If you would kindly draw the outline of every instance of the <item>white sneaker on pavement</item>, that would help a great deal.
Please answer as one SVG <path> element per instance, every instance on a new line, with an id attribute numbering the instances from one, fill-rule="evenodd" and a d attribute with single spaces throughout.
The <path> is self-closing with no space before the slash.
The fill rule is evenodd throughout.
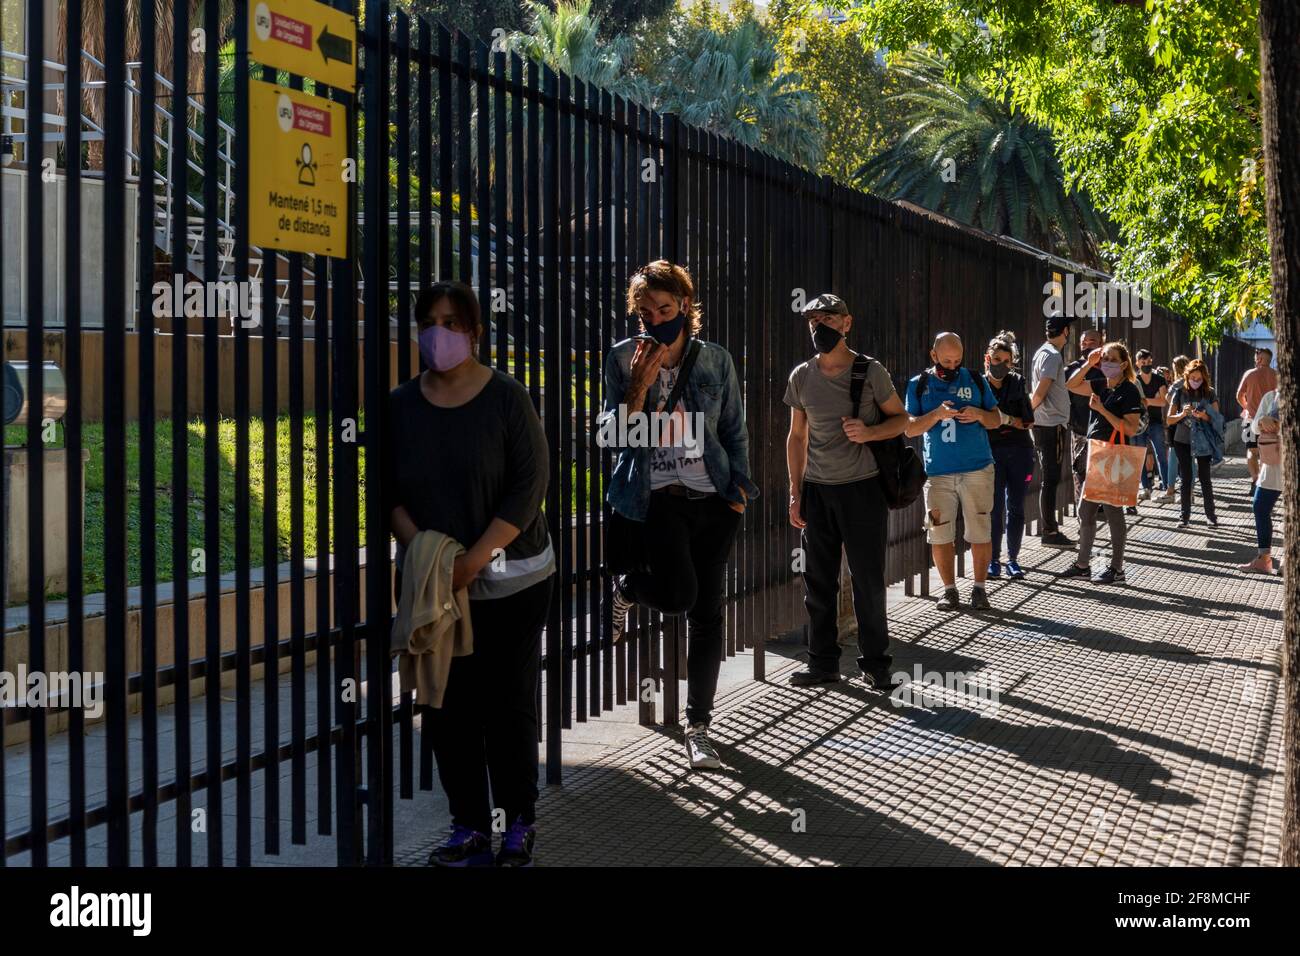
<path id="1" fill-rule="evenodd" d="M 697 723 L 688 726 L 686 733 L 685 744 L 690 766 L 695 769 L 716 769 L 721 768 L 722 764 L 717 752 L 707 734 L 707 724 Z"/>

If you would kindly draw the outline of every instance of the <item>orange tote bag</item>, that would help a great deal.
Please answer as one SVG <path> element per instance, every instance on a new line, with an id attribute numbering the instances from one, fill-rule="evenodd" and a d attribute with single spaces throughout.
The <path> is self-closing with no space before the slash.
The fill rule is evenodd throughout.
<path id="1" fill-rule="evenodd" d="M 1082 495 L 1085 500 L 1121 507 L 1133 507 L 1137 505 L 1140 480 L 1147 452 L 1147 445 L 1130 445 L 1119 442 L 1119 431 L 1112 431 L 1111 439 L 1107 441 L 1090 439 L 1087 467 Z"/>

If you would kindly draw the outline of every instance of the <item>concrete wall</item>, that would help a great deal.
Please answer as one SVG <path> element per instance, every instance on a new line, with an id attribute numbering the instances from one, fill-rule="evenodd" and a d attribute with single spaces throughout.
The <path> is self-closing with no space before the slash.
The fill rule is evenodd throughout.
<path id="1" fill-rule="evenodd" d="M 0 170 L 0 201 L 3 205 L 3 256 L 0 260 L 0 276 L 4 287 L 3 320 L 6 324 L 27 322 L 28 294 L 27 272 L 29 256 L 33 253 L 27 242 L 28 212 L 26 198 L 28 170 L 7 168 Z M 44 242 L 35 252 L 42 261 L 43 287 L 43 320 L 46 327 L 65 326 L 68 314 L 66 271 L 66 177 L 58 172 L 42 187 Z M 104 320 L 103 251 L 108 240 L 105 233 L 103 180 L 85 178 L 81 179 L 80 318 L 84 328 L 102 328 Z M 133 326 L 136 261 L 137 186 L 127 183 L 125 193 L 126 208 L 122 223 L 112 233 L 121 238 L 127 279 L 125 304 L 128 326 Z"/>
<path id="2" fill-rule="evenodd" d="M 6 448 L 4 455 L 5 479 L 5 516 L 4 537 L 6 573 L 6 604 L 24 602 L 28 596 L 29 549 L 28 494 L 29 480 L 28 453 L 25 448 Z M 42 451 L 44 508 L 44 593 L 62 593 L 67 590 L 68 546 L 66 449 L 50 448 Z M 90 454 L 83 449 L 81 462 L 84 488 L 84 468 Z"/>

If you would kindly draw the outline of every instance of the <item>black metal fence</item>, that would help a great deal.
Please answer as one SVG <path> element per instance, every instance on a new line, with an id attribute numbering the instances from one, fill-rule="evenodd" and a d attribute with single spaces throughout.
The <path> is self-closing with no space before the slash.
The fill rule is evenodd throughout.
<path id="1" fill-rule="evenodd" d="M 340 864 L 392 861 L 392 797 L 432 787 L 432 757 L 407 698 L 395 699 L 387 638 L 392 602 L 390 541 L 377 487 L 386 389 L 412 373 L 412 291 L 449 276 L 476 287 L 490 323 L 480 358 L 526 382 L 553 446 L 546 512 L 562 579 L 546 630 L 542 687 L 547 780 L 560 781 L 562 730 L 635 700 L 643 722 L 678 723 L 686 623 L 640 611 L 625 641 L 609 643 L 609 580 L 601 571 L 604 484 L 611 460 L 594 435 L 605 351 L 630 331 L 622 297 L 630 271 L 660 255 L 685 263 L 698 281 L 707 337 L 730 349 L 743 383 L 754 477 L 764 494 L 749 506 L 727 581 L 727 654 L 751 651 L 755 678 L 765 676 L 764 641 L 805 623 L 787 508 L 785 380 L 811 348 L 795 309 L 801 298 L 833 289 L 857 316 L 851 344 L 880 358 L 899 386 L 923 367 L 935 331 L 960 332 L 972 357 L 998 329 L 1014 329 L 1029 354 L 1041 338 L 1045 286 L 1062 264 L 850 189 L 527 60 L 370 1 L 334 0 L 333 7 L 361 15 L 358 95 L 262 67 L 253 77 L 312 91 L 346 106 L 348 155 L 360 159 L 360 180 L 349 188 L 348 221 L 357 224 L 351 258 L 256 250 L 249 243 L 249 3 L 235 2 L 233 79 L 227 89 L 214 41 L 197 66 L 188 39 L 195 27 L 220 37 L 219 4 L 205 4 L 202 24 L 176 3 L 169 23 L 156 22 L 153 3 L 140 4 L 138 115 L 127 117 L 128 32 L 121 16 L 82 27 L 80 0 L 68 0 L 65 63 L 79 62 L 84 29 L 104 31 L 102 168 L 89 171 L 76 108 L 58 135 L 30 121 L 17 148 L 23 179 L 26 339 L 31 407 L 41 407 L 45 296 L 60 293 L 73 305 L 63 332 L 68 404 L 60 439 L 68 461 L 81 461 L 85 388 L 76 304 L 83 291 L 81 248 L 97 248 L 104 278 L 102 478 L 102 507 L 91 513 L 80 469 L 67 470 L 66 594 L 48 614 L 42 457 L 52 451 L 40 416 L 27 419 L 26 609 L 8 609 L 4 667 L 103 671 L 105 723 L 95 734 L 78 707 L 6 709 L 5 729 L 25 727 L 28 796 L 6 795 L 0 747 L 1 861 L 86 863 L 92 831 L 104 827 L 108 864 L 251 863 L 259 788 L 262 853 L 279 854 L 284 821 L 292 844 L 306 843 L 308 829 L 335 837 Z M 258 283 L 264 302 L 285 299 L 288 327 L 174 323 L 167 333 L 127 315 L 127 284 L 177 272 Z M 929 561 L 919 504 L 891 516 L 888 579 L 927 590 Z M 1192 349 L 1184 323 L 1158 308 L 1148 329 L 1108 319 L 1110 332 L 1163 357 Z M 52 289 L 41 266 L 47 189 L 66 193 L 65 268 Z M 190 149 L 148 150 L 130 166 L 129 142 L 154 143 L 160 110 L 198 117 Z M 79 187 L 88 175 L 102 180 L 106 209 L 97 235 L 81 229 Z M 170 386 L 172 410 L 202 388 L 202 419 L 159 418 L 157 396 Z M 281 350 L 287 353 L 289 412 L 282 426 L 274 402 L 249 403 L 255 378 L 264 397 L 281 391 Z M 27 50 L 45 48 L 44 0 L 27 0 Z M 1224 382 L 1241 374 L 1250 351 L 1234 342 L 1217 354 Z M 233 157 L 192 143 L 218 143 L 222 97 L 234 118 Z M 48 99 L 43 68 L 29 60 L 26 102 Z M 130 184 L 139 204 L 136 235 L 119 234 Z M 221 218 L 223 161 L 232 165 L 233 217 Z M 86 594 L 90 547 L 103 568 L 102 596 Z M 198 382 L 192 380 L 185 346 L 195 333 L 204 341 Z M 183 197 L 191 215 L 159 214 L 159 193 Z M 65 104 L 83 103 L 80 70 L 66 71 Z M 63 173 L 53 184 L 34 174 L 48 154 Z M 234 420 L 220 417 L 223 388 L 234 388 Z M 157 63 L 158 37 L 170 33 L 173 60 Z M 233 344 L 233 376 L 223 378 L 219 354 Z M 138 425 L 125 416 L 129 390 L 138 390 Z M 127 243 L 136 246 L 137 275 L 124 274 Z M 158 359 L 170 349 L 170 381 L 158 381 Z M 233 784 L 233 834 L 223 805 Z M 261 431 L 260 467 L 253 467 L 254 432 Z M 67 754 L 51 763 L 51 740 Z"/>

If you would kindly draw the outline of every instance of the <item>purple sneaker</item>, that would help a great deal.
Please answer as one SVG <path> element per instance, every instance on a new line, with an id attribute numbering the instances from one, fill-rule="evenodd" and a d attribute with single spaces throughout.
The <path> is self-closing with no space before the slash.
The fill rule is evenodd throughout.
<path id="1" fill-rule="evenodd" d="M 504 834 L 501 847 L 496 857 L 496 865 L 502 867 L 528 867 L 533 865 L 532 852 L 536 834 L 535 826 L 525 824 L 518 818 Z"/>
<path id="2" fill-rule="evenodd" d="M 485 834 L 460 825 L 453 825 L 448 840 L 431 852 L 428 862 L 430 866 L 453 867 L 492 866 L 492 851 L 490 838 Z"/>

